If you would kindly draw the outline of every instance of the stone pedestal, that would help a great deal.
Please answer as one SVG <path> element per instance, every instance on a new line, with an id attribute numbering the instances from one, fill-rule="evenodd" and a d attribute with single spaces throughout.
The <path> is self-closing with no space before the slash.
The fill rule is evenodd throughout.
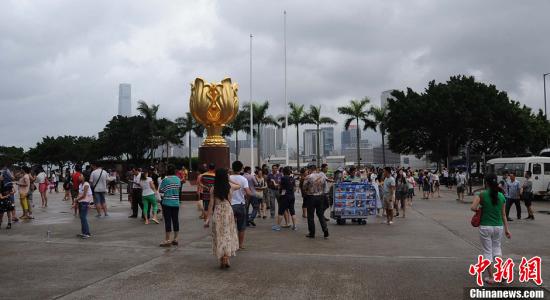
<path id="1" fill-rule="evenodd" d="M 217 147 L 201 146 L 199 149 L 199 161 L 201 165 L 204 164 L 214 163 L 217 168 L 225 168 L 230 169 L 230 154 L 229 147 L 225 146 L 226 147 Z"/>

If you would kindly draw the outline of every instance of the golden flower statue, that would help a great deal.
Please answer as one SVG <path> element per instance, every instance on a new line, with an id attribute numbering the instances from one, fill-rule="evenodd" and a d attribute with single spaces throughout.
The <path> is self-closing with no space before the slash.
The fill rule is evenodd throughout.
<path id="1" fill-rule="evenodd" d="M 237 93 L 238 89 L 238 85 L 232 82 L 230 78 L 225 78 L 219 83 L 207 83 L 201 78 L 196 78 L 193 84 L 191 82 L 190 111 L 195 120 L 206 128 L 207 132 L 207 136 L 202 146 L 227 147 L 226 141 L 222 136 L 222 128 L 234 120 L 238 112 L 239 104 Z"/>

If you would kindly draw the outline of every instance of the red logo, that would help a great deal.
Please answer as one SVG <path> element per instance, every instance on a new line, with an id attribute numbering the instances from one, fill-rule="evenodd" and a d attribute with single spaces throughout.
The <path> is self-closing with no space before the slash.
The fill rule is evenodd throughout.
<path id="1" fill-rule="evenodd" d="M 529 259 L 522 257 L 521 262 L 519 265 L 519 282 L 527 282 L 531 280 L 538 285 L 542 285 L 543 282 L 541 274 L 542 260 L 538 255 Z M 495 282 L 501 282 L 512 283 L 514 279 L 514 268 L 516 264 L 514 262 L 511 258 L 504 260 L 499 257 L 495 257 L 495 262 L 494 266 L 495 270 L 493 274 L 493 278 Z M 490 261 L 479 254 L 476 264 L 470 265 L 469 270 L 469 274 L 476 277 L 476 282 L 479 287 L 484 286 L 483 277 L 483 272 L 492 265 Z"/>

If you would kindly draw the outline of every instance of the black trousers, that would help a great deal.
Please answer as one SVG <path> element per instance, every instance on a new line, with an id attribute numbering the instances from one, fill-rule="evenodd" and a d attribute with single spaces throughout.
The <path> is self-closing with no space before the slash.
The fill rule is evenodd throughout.
<path id="1" fill-rule="evenodd" d="M 140 189 L 132 189 L 132 201 L 131 205 L 132 209 L 132 215 L 134 216 L 138 216 L 138 206 L 142 211 L 142 217 L 144 217 L 143 207 L 142 194 L 142 190 Z M 150 205 L 147 214 L 147 218 L 151 218 L 150 217 L 151 206 Z"/>
<path id="2" fill-rule="evenodd" d="M 327 232 L 328 230 L 326 221 L 324 216 L 325 204 L 325 195 L 312 195 L 308 197 L 307 213 L 308 229 L 310 235 L 315 235 L 315 228 L 314 213 L 316 214 L 320 224 L 323 232 Z"/>
<path id="3" fill-rule="evenodd" d="M 165 231 L 168 232 L 172 232 L 172 228 L 174 232 L 179 232 L 179 207 L 168 206 L 162 205 L 163 216 L 165 224 Z"/>
<path id="4" fill-rule="evenodd" d="M 521 208 L 520 199 L 513 199 L 507 198 L 506 205 L 506 217 L 508 218 L 512 204 L 515 204 L 516 208 L 517 216 L 518 219 L 521 219 Z"/>

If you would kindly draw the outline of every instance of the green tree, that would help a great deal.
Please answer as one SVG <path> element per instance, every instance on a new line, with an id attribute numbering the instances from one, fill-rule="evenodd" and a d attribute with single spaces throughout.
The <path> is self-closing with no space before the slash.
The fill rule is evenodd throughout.
<path id="1" fill-rule="evenodd" d="M 187 112 L 185 117 L 180 117 L 176 119 L 176 123 L 182 135 L 188 134 L 188 144 L 189 152 L 188 156 L 189 160 L 189 171 L 193 170 L 192 169 L 192 133 L 195 133 L 198 137 L 202 137 L 204 133 L 204 127 L 197 122 L 195 120 L 190 112 Z"/>
<path id="2" fill-rule="evenodd" d="M 387 112 L 387 108 L 385 107 L 376 107 L 372 106 L 370 110 L 370 114 L 372 115 L 377 126 L 380 130 L 382 141 L 382 149 L 383 163 L 384 167 L 386 165 L 385 146 L 385 134 L 386 128 Z M 374 128 L 375 132 L 376 130 L 376 125 Z"/>
<path id="3" fill-rule="evenodd" d="M 125 117 L 120 115 L 112 118 L 104 128 L 98 135 L 98 143 L 97 148 L 101 157 L 111 157 L 120 159 L 124 156 L 127 160 L 131 159 L 135 161 L 143 159 L 151 144 L 152 137 L 149 133 L 149 127 L 148 123 L 144 117 L 140 116 Z"/>
<path id="4" fill-rule="evenodd" d="M 148 131 L 151 137 L 150 142 L 150 159 L 152 164 L 153 160 L 154 152 L 158 144 L 155 138 L 157 131 L 157 116 L 159 108 L 159 105 L 153 104 L 149 106 L 144 100 L 138 101 L 138 105 L 137 109 L 140 115 L 144 117 L 147 122 L 148 126 Z"/>
<path id="5" fill-rule="evenodd" d="M 250 118 L 246 111 L 240 110 L 234 120 L 224 128 L 222 132 L 223 136 L 229 136 L 233 133 L 235 133 L 235 148 L 236 160 L 239 160 L 240 149 L 239 144 L 239 138 L 238 133 L 242 131 L 243 132 L 250 134 L 250 126 L 249 122 Z"/>
<path id="6" fill-rule="evenodd" d="M 279 125 L 274 117 L 268 114 L 269 102 L 265 101 L 264 103 L 258 103 L 252 102 L 253 116 L 253 123 L 255 124 L 256 128 L 255 127 L 256 132 L 257 160 L 257 165 L 261 167 L 261 127 L 271 125 L 279 128 Z M 245 103 L 244 110 L 249 116 L 250 112 L 250 105 Z"/>
<path id="7" fill-rule="evenodd" d="M 25 152 L 23 148 L 11 146 L 0 146 L 0 166 L 5 165 L 10 165 L 18 163 L 23 163 L 25 160 Z"/>
<path id="8" fill-rule="evenodd" d="M 305 110 L 304 105 L 300 105 L 293 102 L 289 102 L 289 107 L 290 109 L 288 117 L 288 126 L 292 125 L 296 127 L 296 134 L 297 156 L 297 165 L 298 171 L 300 168 L 300 142 L 299 131 L 300 125 L 310 124 L 311 122 Z M 285 118 L 286 117 L 282 116 L 277 119 L 283 128 L 286 126 L 285 122 Z"/>
<path id="9" fill-rule="evenodd" d="M 166 162 L 168 162 L 169 154 L 169 148 L 170 144 L 175 145 L 181 145 L 183 136 L 180 129 L 176 123 L 172 121 L 165 118 L 160 118 L 162 119 L 157 120 L 156 130 L 157 134 L 156 135 L 156 139 L 159 145 L 165 146 L 166 154 Z"/>
<path id="10" fill-rule="evenodd" d="M 369 97 L 365 97 L 361 100 L 351 100 L 349 106 L 338 107 L 338 112 L 348 117 L 345 122 L 345 128 L 347 131 L 351 123 L 355 121 L 357 128 L 356 138 L 357 138 L 357 163 L 360 167 L 361 163 L 360 152 L 361 135 L 360 124 L 360 120 L 363 124 L 363 130 L 372 129 L 376 128 L 376 123 L 369 118 L 370 114 L 370 110 L 368 108 L 370 101 Z"/>
<path id="11" fill-rule="evenodd" d="M 321 156 L 320 149 L 320 125 L 327 124 L 336 124 L 337 122 L 331 118 L 327 117 L 321 116 L 321 106 L 317 106 L 311 105 L 308 113 L 307 114 L 309 123 L 316 126 L 316 133 L 317 149 L 316 153 L 317 163 L 317 167 L 320 167 Z"/>

